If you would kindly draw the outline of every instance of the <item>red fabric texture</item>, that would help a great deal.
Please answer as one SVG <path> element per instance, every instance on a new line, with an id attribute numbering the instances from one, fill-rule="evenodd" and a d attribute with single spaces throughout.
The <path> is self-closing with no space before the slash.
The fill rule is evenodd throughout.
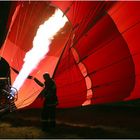
<path id="1" fill-rule="evenodd" d="M 85 79 L 88 75 L 92 83 L 91 90 L 93 91 L 93 95 L 91 101 L 92 104 L 99 104 L 122 101 L 140 98 L 140 57 L 139 39 L 140 25 L 140 2 L 124 2 L 88 1 L 67 1 L 35 2 L 29 1 L 31 2 L 16 2 L 17 6 L 20 6 L 19 10 L 14 13 L 16 16 L 15 20 L 11 22 L 12 24 L 11 30 L 7 37 L 4 48 L 4 52 L 1 48 L 0 53 L 3 51 L 3 56 L 11 66 L 18 70 L 20 70 L 22 66 L 25 53 L 32 47 L 32 41 L 38 26 L 54 12 L 55 8 L 50 8 L 49 4 L 53 5 L 61 9 L 68 18 L 71 25 L 67 27 L 66 34 L 61 36 L 64 39 L 60 40 L 60 36 L 51 44 L 52 49 L 49 53 L 49 59 L 47 56 L 36 69 L 36 70 L 31 73 L 42 81 L 42 75 L 45 70 L 50 67 L 57 85 L 57 92 L 59 103 L 58 107 L 63 108 L 81 106 L 84 101 L 86 101 L 87 93 L 87 88 Z M 25 98 L 17 105 L 19 109 L 26 106 L 33 107 L 42 107 L 42 99 L 37 97 L 41 89 L 34 84 L 33 81 L 28 80 L 23 87 L 22 93 L 19 93 L 19 98 Z M 79 63 L 83 63 L 87 72 L 86 76 L 83 76 L 79 68 Z M 17 75 L 12 70 L 11 78 L 13 83 L 13 81 Z M 29 83 L 32 89 L 35 88 L 34 92 L 27 88 Z M 79 62 L 76 61 L 74 55 L 78 55 Z M 54 57 L 57 57 L 59 63 L 54 62 Z M 75 49 L 76 53 L 72 54 L 71 48 Z M 58 55 L 59 45 L 62 51 L 64 48 L 64 52 L 60 51 Z M 41 69 L 43 73 L 36 74 Z M 31 102 L 30 98 L 31 96 L 35 96 Z M 47 59 L 50 63 L 46 63 Z M 54 64 L 52 69 L 52 64 Z M 29 95 L 24 95 L 28 93 Z"/>

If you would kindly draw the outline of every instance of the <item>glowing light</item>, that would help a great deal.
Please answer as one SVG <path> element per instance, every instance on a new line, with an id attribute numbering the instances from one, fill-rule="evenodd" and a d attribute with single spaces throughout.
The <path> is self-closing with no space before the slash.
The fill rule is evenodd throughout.
<path id="1" fill-rule="evenodd" d="M 14 87 L 18 90 L 20 89 L 23 84 L 30 73 L 36 68 L 39 63 L 45 56 L 48 52 L 49 50 L 49 46 L 51 43 L 54 36 L 65 24 L 68 21 L 65 15 L 64 17 L 63 14 L 59 9 L 56 9 L 55 13 L 46 21 L 41 25 L 39 27 L 33 41 L 33 48 L 27 52 L 24 59 L 24 63 L 22 68 L 19 74 L 13 84 L 13 88 Z"/>

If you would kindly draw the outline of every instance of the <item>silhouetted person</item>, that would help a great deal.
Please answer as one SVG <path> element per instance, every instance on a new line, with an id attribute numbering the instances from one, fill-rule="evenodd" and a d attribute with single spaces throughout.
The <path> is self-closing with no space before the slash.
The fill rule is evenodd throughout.
<path id="1" fill-rule="evenodd" d="M 56 123 L 55 116 L 56 118 L 56 107 L 58 103 L 58 101 L 56 93 L 56 85 L 54 81 L 47 72 L 43 75 L 44 81 L 45 79 L 44 83 L 40 82 L 37 78 L 34 78 L 34 81 L 39 85 L 42 87 L 44 87 L 40 94 L 44 96 L 45 98 L 43 105 L 43 107 L 41 115 L 42 125 L 42 130 L 45 131 L 50 130 L 50 129 L 55 127 Z"/>

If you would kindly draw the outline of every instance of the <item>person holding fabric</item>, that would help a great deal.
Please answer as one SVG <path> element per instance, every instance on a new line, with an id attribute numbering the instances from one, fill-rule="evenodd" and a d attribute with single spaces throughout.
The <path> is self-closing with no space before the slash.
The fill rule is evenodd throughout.
<path id="1" fill-rule="evenodd" d="M 40 82 L 37 78 L 33 78 L 34 80 L 39 86 L 44 87 L 40 94 L 41 96 L 42 94 L 45 99 L 43 105 L 42 113 L 41 113 L 42 129 L 43 131 L 47 131 L 55 127 L 56 125 L 56 119 L 55 121 L 56 113 L 56 107 L 58 104 L 58 99 L 56 93 L 56 85 L 54 80 L 50 77 L 49 73 L 44 73 L 43 75 L 44 81 L 45 79 L 44 83 Z"/>

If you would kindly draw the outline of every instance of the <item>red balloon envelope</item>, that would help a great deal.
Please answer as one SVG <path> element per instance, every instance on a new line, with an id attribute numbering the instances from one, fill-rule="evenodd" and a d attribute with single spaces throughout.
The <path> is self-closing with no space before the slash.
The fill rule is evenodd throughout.
<path id="1" fill-rule="evenodd" d="M 64 15 L 68 18 L 69 22 L 56 34 L 50 46 L 50 50 L 45 57 L 39 64 L 30 74 L 43 82 L 42 76 L 44 72 L 48 71 L 55 80 L 57 87 L 57 94 L 59 101 L 58 108 L 65 108 L 86 105 L 99 104 L 130 100 L 140 98 L 140 80 L 139 76 L 140 72 L 140 50 L 138 46 L 139 42 L 139 36 L 140 26 L 139 22 L 140 16 L 140 2 L 127 2 L 83 1 L 47 1 L 41 2 L 31 1 L 29 2 L 25 1 L 23 2 L 13 2 L 11 6 L 11 11 L 9 15 L 9 19 L 10 23 L 8 27 L 9 31 L 2 47 L 0 51 L 0 55 L 8 62 L 11 68 L 11 82 L 13 83 L 18 74 L 15 70 L 20 71 L 24 62 L 23 61 L 25 55 L 32 47 L 33 40 L 39 26 L 53 14 L 56 8 L 56 7 L 63 11 Z M 38 96 L 42 88 L 37 85 L 33 80 L 27 78 L 25 82 L 18 93 L 18 99 L 15 103 L 17 108 L 30 107 L 41 107 L 43 100 Z"/>

